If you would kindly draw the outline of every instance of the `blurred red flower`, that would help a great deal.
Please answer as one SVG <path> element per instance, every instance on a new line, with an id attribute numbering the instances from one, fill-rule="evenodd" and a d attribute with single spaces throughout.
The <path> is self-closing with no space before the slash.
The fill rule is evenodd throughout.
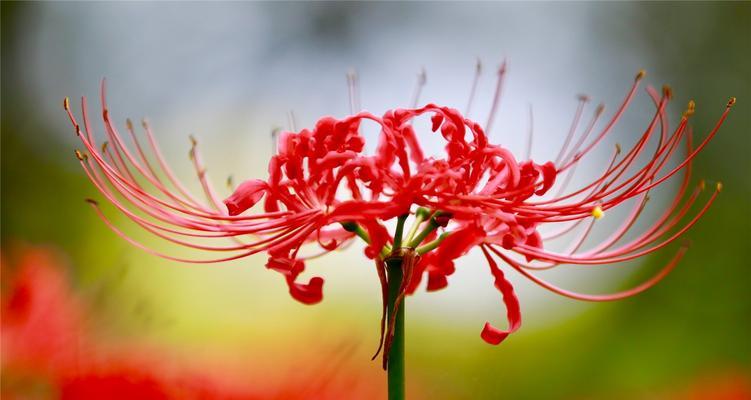
<path id="1" fill-rule="evenodd" d="M 3 259 L 2 266 L 3 284 L 1 333 L 2 351 L 2 399 L 54 398 L 83 400 L 90 399 L 243 399 L 340 399 L 345 393 L 360 398 L 379 396 L 381 390 L 355 368 L 336 370 L 325 368 L 267 371 L 263 374 L 225 365 L 221 362 L 187 358 L 187 365 L 179 365 L 178 358 L 168 350 L 142 344 L 104 340 L 88 322 L 92 314 L 84 299 L 71 291 L 58 255 L 46 248 L 26 248 L 20 252 L 19 261 L 10 267 Z M 328 361 L 346 362 L 347 351 L 330 357 Z M 297 359 L 304 359 L 306 354 L 296 354 Z"/>

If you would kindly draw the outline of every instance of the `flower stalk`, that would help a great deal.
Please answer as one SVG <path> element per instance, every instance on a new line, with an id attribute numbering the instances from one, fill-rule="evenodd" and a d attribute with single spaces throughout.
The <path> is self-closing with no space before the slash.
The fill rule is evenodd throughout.
<path id="1" fill-rule="evenodd" d="M 405 328 L 404 324 L 405 312 L 405 299 L 403 298 L 396 304 L 399 297 L 403 279 L 402 259 L 400 256 L 387 260 L 388 298 L 388 320 L 393 322 L 393 337 L 388 354 L 387 364 L 388 386 L 388 400 L 401 400 L 405 399 L 405 362 L 404 358 L 405 336 Z M 395 319 L 391 317 L 395 315 Z"/>

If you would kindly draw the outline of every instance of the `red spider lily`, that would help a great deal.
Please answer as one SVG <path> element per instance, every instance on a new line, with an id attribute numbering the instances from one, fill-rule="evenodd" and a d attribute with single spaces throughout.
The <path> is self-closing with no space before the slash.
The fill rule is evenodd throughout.
<path id="1" fill-rule="evenodd" d="M 367 112 L 356 113 L 343 119 L 321 118 L 314 128 L 280 134 L 277 153 L 270 159 L 268 180 L 246 180 L 223 204 L 209 182 L 194 143 L 190 155 L 209 205 L 204 205 L 191 195 L 169 169 L 147 124 L 144 129 L 158 168 L 150 161 L 130 123 L 126 126 L 137 151 L 129 150 L 110 117 L 102 87 L 104 131 L 113 145 L 96 147 L 86 110 L 86 100 L 82 99 L 83 130 L 72 113 L 66 98 L 65 107 L 87 153 L 75 153 L 89 177 L 108 200 L 144 229 L 168 241 L 202 250 L 230 253 L 226 256 L 199 260 L 178 258 L 153 250 L 127 236 L 106 219 L 95 201 L 89 201 L 106 224 L 128 241 L 152 253 L 174 260 L 203 263 L 231 260 L 261 252 L 269 253 L 268 267 L 284 275 L 292 297 L 309 305 L 321 301 L 323 279 L 316 277 L 302 284 L 295 279 L 306 268 L 300 250 L 304 244 L 318 244 L 323 254 L 342 247 L 357 235 L 367 243 L 365 254 L 375 260 L 385 299 L 387 280 L 383 263 L 390 257 L 403 258 L 404 279 L 398 300 L 416 290 L 423 275 L 427 275 L 427 290 L 443 289 L 454 270 L 454 261 L 475 247 L 481 248 L 507 309 L 508 329 L 502 331 L 487 322 L 480 335 L 487 343 L 498 344 L 521 326 L 520 306 L 512 286 L 494 260 L 494 255 L 535 283 L 564 296 L 591 301 L 608 301 L 634 295 L 656 284 L 674 267 L 686 251 L 685 245 L 657 275 L 633 289 L 606 295 L 586 295 L 559 288 L 534 275 L 533 270 L 548 269 L 564 264 L 601 265 L 630 260 L 663 248 L 685 233 L 710 208 L 721 188 L 720 183 L 696 213 L 689 215 L 704 186 L 703 182 L 689 195 L 691 162 L 716 134 L 736 99 L 732 98 L 713 129 L 695 147 L 688 121 L 695 109 L 692 101 L 675 128 L 671 129 L 665 112 L 672 95 L 667 86 L 661 93 L 647 88 L 656 110 L 638 141 L 624 153 L 619 145 L 601 174 L 586 185 L 572 190 L 567 188 L 578 163 L 594 150 L 612 131 L 636 95 L 644 73 L 640 71 L 621 105 L 599 130 L 595 129 L 604 114 L 604 106 L 597 107 L 590 122 L 579 128 L 587 99 L 582 96 L 570 129 L 555 160 L 540 164 L 528 159 L 520 162 L 507 148 L 490 143 L 484 127 L 451 108 L 434 105 L 390 110 L 380 117 Z M 643 231 L 627 241 L 623 239 L 635 226 L 653 188 L 682 173 L 680 187 L 666 210 Z M 597 218 L 632 199 L 634 203 L 629 214 L 611 235 L 587 250 L 581 250 Z M 430 116 L 432 131 L 445 141 L 445 157 L 425 157 L 413 120 L 422 115 Z M 381 128 L 376 154 L 364 153 L 365 138 L 360 134 L 361 123 L 375 123 Z M 546 249 L 545 241 L 575 234 L 568 251 L 556 252 Z M 499 101 L 505 65 L 501 67 L 489 119 L 485 126 L 490 129 Z M 189 238 L 235 239 L 235 245 L 203 245 Z M 397 219 L 396 234 L 390 235 L 382 222 Z M 414 214 L 413 226 L 404 234 L 404 222 Z M 541 227 L 558 226 L 551 234 L 542 235 Z M 425 81 L 423 76 L 417 86 L 414 105 Z M 263 212 L 251 210 L 263 199 Z M 385 337 L 387 350 L 391 334 Z"/>

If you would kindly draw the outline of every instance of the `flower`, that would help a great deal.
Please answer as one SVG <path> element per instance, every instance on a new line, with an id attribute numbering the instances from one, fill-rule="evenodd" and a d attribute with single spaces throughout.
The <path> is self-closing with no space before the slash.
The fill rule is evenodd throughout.
<path id="1" fill-rule="evenodd" d="M 666 85 L 661 93 L 650 87 L 646 90 L 656 109 L 638 141 L 624 153 L 618 144 L 600 175 L 581 188 L 568 188 L 577 167 L 612 131 L 636 95 L 645 73 L 638 73 L 621 104 L 599 130 L 595 129 L 605 114 L 603 105 L 596 107 L 590 121 L 579 128 L 589 98 L 581 96 L 573 123 L 555 160 L 537 163 L 528 156 L 520 160 L 508 149 L 490 142 L 485 128 L 453 108 L 432 104 L 416 107 L 425 78 L 420 76 L 412 108 L 389 110 L 381 116 L 355 110 L 346 118 L 322 117 L 313 128 L 279 134 L 277 150 L 269 162 L 269 178 L 244 181 L 223 203 L 209 182 L 194 139 L 190 156 L 209 204 L 200 203 L 170 171 L 147 123 L 142 124 L 157 166 L 150 162 L 130 122 L 125 124 L 137 151 L 129 150 L 112 121 L 102 85 L 102 110 L 105 132 L 112 144 L 96 147 L 83 97 L 82 102 L 83 130 L 73 114 L 66 98 L 64 106 L 86 151 L 75 153 L 92 182 L 110 202 L 142 228 L 168 241 L 201 250 L 230 254 L 209 259 L 183 259 L 159 252 L 128 237 L 105 217 L 95 201 L 89 200 L 98 214 L 116 233 L 140 248 L 168 259 L 201 263 L 227 261 L 266 251 L 270 257 L 266 267 L 283 274 L 291 295 L 305 305 L 321 301 L 323 278 L 315 277 L 306 282 L 297 282 L 307 259 L 339 249 L 358 237 L 366 241 L 365 256 L 375 260 L 385 299 L 388 283 L 384 263 L 391 257 L 403 259 L 404 279 L 399 298 L 415 292 L 422 278 L 427 277 L 427 291 L 444 288 L 455 269 L 454 261 L 478 246 L 482 252 L 507 310 L 508 329 L 500 329 L 486 322 L 480 337 L 496 345 L 521 326 L 520 305 L 513 288 L 498 265 L 496 258 L 535 283 L 561 295 L 588 301 L 607 301 L 634 295 L 656 284 L 672 270 L 686 251 L 685 244 L 658 274 L 633 289 L 606 295 L 586 295 L 562 289 L 536 276 L 532 271 L 553 268 L 563 264 L 605 265 L 626 261 L 654 252 L 673 242 L 695 224 L 715 200 L 722 186 L 718 183 L 698 211 L 689 216 L 705 185 L 702 180 L 689 195 L 691 162 L 716 134 L 736 99 L 731 99 L 714 128 L 695 146 L 688 122 L 696 107 L 691 100 L 676 127 L 672 130 L 665 111 L 673 93 Z M 681 184 L 669 206 L 644 231 L 625 241 L 648 202 L 650 190 L 681 174 Z M 628 204 L 633 199 L 630 213 L 608 237 L 587 250 L 581 250 L 594 224 L 613 208 Z M 425 157 L 414 121 L 422 115 L 430 117 L 430 140 L 444 140 L 445 157 Z M 362 123 L 375 123 L 381 128 L 375 154 L 365 153 L 365 139 L 360 133 Z M 506 63 L 498 70 L 498 82 L 486 127 L 489 131 L 497 109 Z M 574 235 L 568 250 L 558 253 L 547 248 L 546 241 Z M 191 238 L 236 240 L 234 245 L 206 245 Z M 300 249 L 307 244 L 320 246 L 320 254 L 302 255 Z M 396 219 L 395 235 L 389 233 L 383 222 Z M 477 84 L 476 74 L 467 110 L 471 107 Z M 404 224 L 411 215 L 414 220 L 405 235 Z M 356 91 L 350 78 L 350 96 Z M 388 351 L 390 332 L 384 340 Z"/>

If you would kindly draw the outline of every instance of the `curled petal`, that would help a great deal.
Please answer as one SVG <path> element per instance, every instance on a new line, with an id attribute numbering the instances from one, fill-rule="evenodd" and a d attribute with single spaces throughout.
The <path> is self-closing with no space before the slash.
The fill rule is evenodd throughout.
<path id="1" fill-rule="evenodd" d="M 268 189 L 268 184 L 264 181 L 256 179 L 251 179 L 240 184 L 233 194 L 223 201 L 231 217 L 237 215 L 252 207 L 261 199 Z"/>
<path id="2" fill-rule="evenodd" d="M 289 291 L 291 296 L 295 299 L 304 304 L 310 305 L 318 303 L 323 299 L 322 287 L 325 279 L 318 277 L 312 277 L 307 284 L 297 283 L 292 280 L 288 279 Z"/>
<path id="3" fill-rule="evenodd" d="M 518 330 L 521 325 L 521 315 L 519 302 L 512 285 L 506 278 L 486 249 L 484 245 L 480 247 L 487 260 L 490 267 L 491 272 L 495 279 L 495 287 L 501 292 L 507 312 L 508 330 L 502 330 L 495 327 L 488 322 L 486 322 L 481 333 L 482 339 L 488 343 L 494 345 L 498 345 L 510 334 Z"/>

